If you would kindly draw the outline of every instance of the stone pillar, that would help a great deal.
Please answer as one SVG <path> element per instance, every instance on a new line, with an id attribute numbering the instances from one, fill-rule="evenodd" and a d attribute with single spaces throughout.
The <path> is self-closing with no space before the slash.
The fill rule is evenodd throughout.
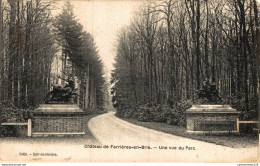
<path id="1" fill-rule="evenodd" d="M 27 132 L 27 136 L 30 137 L 32 136 L 32 120 L 30 119 L 28 119 Z"/>

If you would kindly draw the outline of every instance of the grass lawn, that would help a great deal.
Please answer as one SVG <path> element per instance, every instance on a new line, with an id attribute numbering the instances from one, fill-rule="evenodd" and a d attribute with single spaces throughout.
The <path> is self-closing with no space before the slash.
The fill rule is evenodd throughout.
<path id="1" fill-rule="evenodd" d="M 201 134 L 195 134 L 187 133 L 185 127 L 179 126 L 169 125 L 165 123 L 151 122 L 141 122 L 134 119 L 132 119 L 120 118 L 128 122 L 141 126 L 159 131 L 171 134 L 178 136 L 189 138 L 193 139 L 207 142 L 234 148 L 246 148 L 258 146 L 258 138 L 257 134 L 242 134 L 244 133 L 238 134 L 239 133 L 217 135 Z"/>

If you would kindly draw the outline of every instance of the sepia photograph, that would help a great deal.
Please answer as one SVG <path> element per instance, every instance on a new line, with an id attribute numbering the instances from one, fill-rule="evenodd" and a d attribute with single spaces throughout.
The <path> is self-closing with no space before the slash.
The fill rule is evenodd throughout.
<path id="1" fill-rule="evenodd" d="M 0 0 L 0 166 L 11 166 L 6 163 L 21 163 L 20 166 L 32 163 L 182 163 L 238 163 L 248 163 L 253 166 L 257 166 L 260 158 L 259 150 L 260 82 L 260 0 Z"/>

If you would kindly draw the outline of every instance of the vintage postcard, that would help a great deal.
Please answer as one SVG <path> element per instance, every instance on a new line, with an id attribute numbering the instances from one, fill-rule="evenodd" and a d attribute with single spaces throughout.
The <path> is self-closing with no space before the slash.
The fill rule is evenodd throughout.
<path id="1" fill-rule="evenodd" d="M 256 0 L 122 0 L 0 0 L 0 163 L 35 163 L 50 162 L 54 163 L 119 162 L 206 163 L 251 163 L 256 166 L 259 161 L 260 59 L 260 1 Z"/>

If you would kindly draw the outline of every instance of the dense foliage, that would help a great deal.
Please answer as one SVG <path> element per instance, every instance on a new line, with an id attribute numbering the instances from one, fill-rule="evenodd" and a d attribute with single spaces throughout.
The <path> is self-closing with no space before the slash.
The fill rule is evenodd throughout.
<path id="1" fill-rule="evenodd" d="M 43 101 L 43 99 L 50 88 L 51 64 L 52 64 L 53 58 L 57 51 L 55 44 L 54 36 L 52 32 L 52 27 L 51 23 L 52 19 L 50 13 L 50 4 L 41 2 L 41 0 L 26 1 L 22 0 L 12 0 L 0 2 L 0 78 L 0 102 L 7 101 L 13 104 L 17 107 L 26 107 L 39 104 Z"/>
<path id="2" fill-rule="evenodd" d="M 32 117 L 31 110 L 30 108 L 24 109 L 20 109 L 8 103 L 0 103 L 0 123 L 9 122 L 27 122 L 27 118 L 28 119 Z M 20 126 L 4 126 L 0 125 L 0 137 L 7 136 L 21 136 L 21 131 L 25 131 L 27 130 L 27 126 L 22 127 Z M 21 129 L 24 128 L 24 130 Z"/>
<path id="3" fill-rule="evenodd" d="M 191 107 L 191 101 L 187 100 L 188 101 L 181 101 L 176 105 L 172 108 L 171 108 L 167 105 L 162 105 L 154 103 L 147 103 L 149 104 L 134 107 L 130 107 L 126 105 L 119 108 L 118 107 L 117 113 L 116 115 L 120 117 L 127 118 L 133 118 L 138 120 L 139 121 L 148 122 L 152 121 L 157 122 L 161 122 L 170 124 L 179 125 L 185 126 L 186 124 L 185 110 Z"/>
<path id="4" fill-rule="evenodd" d="M 64 81 L 70 77 L 78 84 L 80 105 L 83 109 L 87 109 L 92 112 L 102 113 L 104 102 L 105 81 L 103 75 L 103 65 L 100 58 L 92 36 L 88 33 L 83 31 L 82 25 L 78 23 L 73 13 L 72 7 L 68 1 L 65 5 L 60 15 L 53 19 L 51 12 L 51 4 L 49 1 L 35 0 L 25 1 L 27 0 L 12 0 L 4 1 L 0 0 L 0 103 L 7 103 L 5 104 L 0 104 L 0 122 L 14 122 L 16 121 L 23 122 L 27 120 L 24 114 L 33 109 L 43 102 L 46 95 L 51 89 L 53 84 L 59 83 L 58 79 L 59 73 L 63 73 L 61 77 Z M 19 127 L 11 126 L 0 126 L 0 135 L 13 136 L 19 134 Z M 62 66 L 61 71 L 55 72 L 60 65 Z"/>
<path id="5" fill-rule="evenodd" d="M 31 115 L 30 110 L 42 102 L 50 87 L 51 70 L 53 58 L 57 51 L 55 44 L 54 36 L 52 32 L 52 19 L 50 13 L 50 4 L 41 2 L 41 0 L 28 1 L 20 0 L 0 1 L 0 123 L 5 122 L 26 122 Z M 0 136 L 20 136 L 22 131 L 26 131 L 27 126 L 4 126 L 0 125 Z"/>
<path id="6" fill-rule="evenodd" d="M 62 49 L 62 63 L 63 69 L 61 69 L 73 78 L 77 77 L 80 91 L 80 106 L 85 109 L 93 109 L 97 108 L 99 109 L 103 109 L 104 103 L 104 87 L 105 81 L 103 75 L 103 65 L 98 54 L 97 48 L 96 48 L 93 37 L 88 33 L 84 31 L 82 25 L 78 22 L 73 13 L 73 8 L 68 0 L 65 5 L 61 14 L 57 16 L 54 24 L 57 36 L 58 41 Z"/>
<path id="7" fill-rule="evenodd" d="M 26 1 L 21 0 L 0 1 L 0 2 L 0 92 L 0 101 L 3 102 L 7 101 L 19 108 L 23 108 L 37 105 L 43 102 L 47 92 L 51 90 L 51 85 L 55 82 L 59 72 L 66 73 L 67 76 L 62 75 L 62 78 L 69 77 L 76 79 L 80 90 L 80 103 L 83 108 L 102 108 L 104 104 L 104 88 L 105 81 L 103 75 L 103 65 L 100 58 L 92 36 L 88 33 L 83 31 L 83 27 L 78 22 L 73 13 L 72 7 L 69 0 L 65 5 L 60 15 L 53 19 L 51 13 L 51 3 L 39 0 Z M 62 65 L 61 71 L 56 72 L 56 67 Z"/>
<path id="8" fill-rule="evenodd" d="M 207 78 L 216 85 L 222 100 L 236 108 L 240 111 L 242 111 L 241 118 L 246 119 L 257 119 L 259 80 L 259 44 L 259 19 L 258 14 L 259 8 L 256 0 L 213 0 L 209 1 L 195 0 L 186 0 L 182 1 L 174 0 L 162 0 L 164 1 L 149 2 L 140 10 L 132 20 L 130 25 L 121 30 L 118 39 L 115 69 L 112 73 L 111 82 L 113 86 L 112 91 L 114 105 L 118 111 L 118 115 L 134 117 L 137 114 L 143 114 L 136 118 L 145 121 L 152 119 L 155 120 L 152 111 L 163 115 L 156 105 L 167 105 L 177 113 L 182 109 L 175 109 L 181 101 L 189 100 L 194 102 L 196 91 L 201 88 L 202 82 Z M 155 107 L 150 108 L 146 103 L 155 103 Z"/>

